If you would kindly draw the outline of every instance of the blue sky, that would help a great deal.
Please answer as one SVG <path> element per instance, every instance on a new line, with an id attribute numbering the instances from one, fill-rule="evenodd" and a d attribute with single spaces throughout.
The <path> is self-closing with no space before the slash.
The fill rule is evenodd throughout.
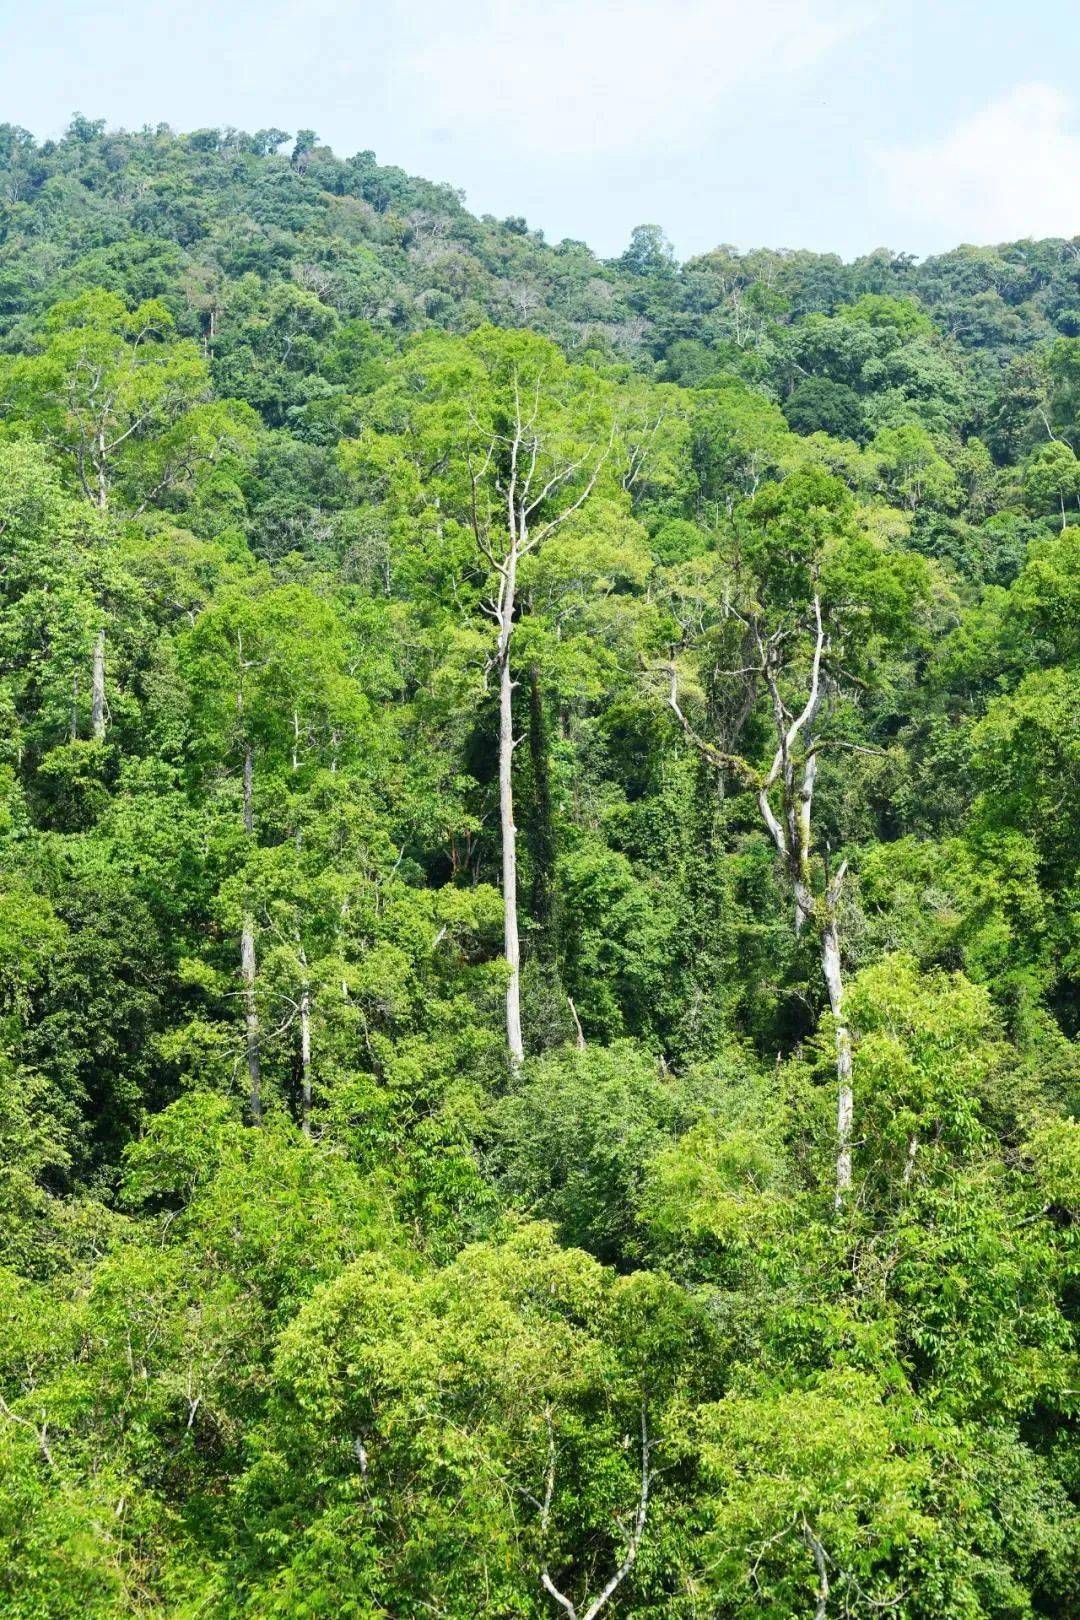
<path id="1" fill-rule="evenodd" d="M 42 136 L 59 134 L 73 111 L 125 125 L 313 128 L 341 154 L 373 148 L 380 160 L 462 188 L 475 212 L 523 214 L 551 238 L 580 237 L 604 255 L 620 251 L 635 223 L 660 222 L 682 258 L 717 245 L 829 248 L 849 256 L 883 244 L 923 255 L 966 241 L 990 242 L 1022 235 L 1080 235 L 1080 26 L 1071 0 L 913 0 L 909 4 L 832 0 L 419 0 L 391 7 L 362 0 L 50 0 L 1 0 L 0 116 Z"/>

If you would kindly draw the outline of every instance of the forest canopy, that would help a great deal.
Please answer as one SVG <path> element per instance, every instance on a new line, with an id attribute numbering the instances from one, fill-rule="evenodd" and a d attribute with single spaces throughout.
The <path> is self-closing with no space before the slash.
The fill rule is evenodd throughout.
<path id="1" fill-rule="evenodd" d="M 929 259 L 718 249 L 680 265 L 657 226 L 641 225 L 619 259 L 466 209 L 460 195 L 360 155 L 339 160 L 312 131 L 117 131 L 78 115 L 59 142 L 0 127 L 0 1614 L 19 1620 L 153 1616 L 716 1620 L 1031 1620 L 1080 1614 L 1080 1044 L 1080 238 L 969 247 Z"/>

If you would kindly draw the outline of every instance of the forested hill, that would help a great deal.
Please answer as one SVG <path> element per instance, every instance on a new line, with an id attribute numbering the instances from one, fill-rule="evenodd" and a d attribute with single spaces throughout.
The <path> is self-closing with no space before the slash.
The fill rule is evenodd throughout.
<path id="1" fill-rule="evenodd" d="M 1080 239 L 961 249 L 928 261 L 721 249 L 680 266 L 652 225 L 615 261 L 467 211 L 459 195 L 361 156 L 339 161 L 308 131 L 115 132 L 78 117 L 59 143 L 0 129 L 0 1616 L 578 1620 L 1067 1620 L 1080 1614 L 1080 1125 Z"/>
<path id="2" fill-rule="evenodd" d="M 782 332 L 809 314 L 833 315 L 866 293 L 921 300 L 939 333 L 979 359 L 983 390 L 969 405 L 978 412 L 996 367 L 1058 336 L 1080 336 L 1080 238 L 969 247 L 918 263 L 909 255 L 881 250 L 847 265 L 834 255 L 794 251 L 741 253 L 725 245 L 680 267 L 657 226 L 639 226 L 620 259 L 600 262 L 582 241 L 550 245 L 521 218 L 474 218 L 461 193 L 378 164 L 370 151 L 341 161 L 311 131 L 246 134 L 235 130 L 106 132 L 104 124 L 76 117 L 64 139 L 38 144 L 21 128 L 0 125 L 3 225 L 0 321 L 8 333 L 60 296 L 103 285 L 132 301 L 160 295 L 185 334 L 211 334 L 214 320 L 243 304 L 244 277 L 308 293 L 342 322 L 363 321 L 399 335 L 430 325 L 465 333 L 483 321 L 539 329 L 569 348 L 628 358 L 672 381 L 694 384 L 713 371 L 732 370 L 780 389 L 814 368 Z"/>

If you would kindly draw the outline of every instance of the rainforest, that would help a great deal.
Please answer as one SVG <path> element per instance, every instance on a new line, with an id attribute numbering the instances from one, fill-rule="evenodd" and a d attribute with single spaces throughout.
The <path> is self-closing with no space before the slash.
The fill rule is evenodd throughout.
<path id="1" fill-rule="evenodd" d="M 0 125 L 0 1614 L 13 1620 L 425 1620 L 1028 1620 L 1080 1616 L 1080 237 L 961 247 L 935 258 L 718 249 L 680 264 L 659 226 L 641 225 L 616 259 L 468 209 L 457 192 L 284 130 L 115 131 L 79 115 L 56 142 Z"/>

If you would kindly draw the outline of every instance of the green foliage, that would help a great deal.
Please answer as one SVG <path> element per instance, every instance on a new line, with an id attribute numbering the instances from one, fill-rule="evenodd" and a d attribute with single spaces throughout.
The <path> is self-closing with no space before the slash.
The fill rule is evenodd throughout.
<path id="1" fill-rule="evenodd" d="M 1030 242 L 928 258 L 716 251 L 680 266 L 658 226 L 639 226 L 619 260 L 466 211 L 458 193 L 322 146 L 314 131 L 115 131 L 79 116 L 59 142 L 0 127 L 0 1606 L 14 1620 L 97 1617 L 582 1616 L 1021 1620 L 1078 1613 L 1079 835 L 1078 273 L 1075 244 Z M 494 616 L 514 447 L 534 468 L 536 549 L 518 560 L 511 713 L 526 1060 L 507 1062 Z M 837 1204 L 837 1050 L 853 1052 L 852 1188 Z"/>

